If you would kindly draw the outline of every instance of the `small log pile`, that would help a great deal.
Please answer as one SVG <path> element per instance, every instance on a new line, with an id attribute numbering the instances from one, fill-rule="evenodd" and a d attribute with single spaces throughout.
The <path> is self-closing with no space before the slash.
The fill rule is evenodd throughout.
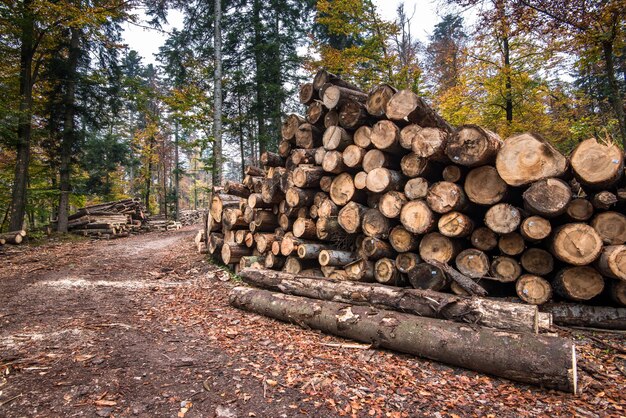
<path id="1" fill-rule="evenodd" d="M 182 223 L 174 220 L 168 219 L 162 214 L 149 216 L 144 224 L 143 229 L 147 231 L 157 231 L 161 232 L 182 229 Z"/>
<path id="2" fill-rule="evenodd" d="M 18 231 L 12 231 L 8 232 L 0 233 L 0 246 L 7 244 L 15 245 L 19 245 L 23 242 L 25 237 L 27 236 L 27 232 L 24 230 L 20 230 Z"/>
<path id="3" fill-rule="evenodd" d="M 68 217 L 68 229 L 71 233 L 86 236 L 98 238 L 116 238 L 128 236 L 131 231 L 139 231 L 145 218 L 144 209 L 141 200 L 132 198 L 83 207 Z"/>
<path id="4" fill-rule="evenodd" d="M 182 226 L 197 225 L 202 224 L 204 217 L 206 213 L 206 210 L 193 210 L 181 210 L 178 219 Z"/>
<path id="5" fill-rule="evenodd" d="M 528 304 L 543 305 L 550 301 L 575 302 L 580 309 L 570 310 L 594 317 L 593 326 L 603 326 L 601 307 L 584 310 L 587 305 L 614 306 L 623 317 L 626 304 L 626 188 L 623 151 L 616 146 L 591 139 L 582 141 L 568 158 L 537 134 L 523 133 L 504 140 L 491 130 L 471 124 L 454 128 L 413 92 L 381 84 L 366 93 L 322 69 L 312 82 L 301 87 L 299 100 L 307 106 L 306 116 L 291 114 L 284 120 L 278 153 L 266 152 L 261 157 L 262 167 L 247 167 L 243 183 L 227 182 L 212 198 L 205 234 L 207 250 L 234 270 L 254 266 L 304 275 L 360 282 L 376 282 L 388 285 L 451 293 L 462 296 L 514 297 Z M 580 317 L 559 318 L 560 323 L 574 323 Z M 550 303 L 545 310 L 557 309 Z"/>

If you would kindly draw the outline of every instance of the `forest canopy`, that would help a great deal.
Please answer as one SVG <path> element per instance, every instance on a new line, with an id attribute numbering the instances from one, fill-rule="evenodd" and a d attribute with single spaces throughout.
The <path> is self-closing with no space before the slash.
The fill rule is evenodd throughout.
<path id="1" fill-rule="evenodd" d="M 140 196 L 149 212 L 175 216 L 183 208 L 207 207 L 208 192 L 227 179 L 240 180 L 246 165 L 258 165 L 261 152 L 278 148 L 282 118 L 289 113 L 304 113 L 297 99 L 298 86 L 321 66 L 366 90 L 383 82 L 419 93 L 452 125 L 472 123 L 487 127 L 505 137 L 518 132 L 537 131 L 565 153 L 585 138 L 594 137 L 624 145 L 626 138 L 624 99 L 626 92 L 626 0 L 587 1 L 575 0 L 450 0 L 439 2 L 439 19 L 426 40 L 416 38 L 415 7 L 399 3 L 395 19 L 385 19 L 373 0 L 170 0 L 19 0 L 0 3 L 0 119 L 0 230 L 35 229 L 55 222 L 60 232 L 66 231 L 68 213 L 84 204 Z M 154 64 L 148 64 L 122 40 L 124 23 L 144 24 L 136 19 L 138 9 L 148 15 L 151 27 L 162 28 L 173 8 L 184 14 L 183 26 L 170 32 Z"/>

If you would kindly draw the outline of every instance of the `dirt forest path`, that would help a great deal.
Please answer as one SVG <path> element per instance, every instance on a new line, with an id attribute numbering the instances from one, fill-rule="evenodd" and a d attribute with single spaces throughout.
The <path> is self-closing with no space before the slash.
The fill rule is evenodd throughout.
<path id="1" fill-rule="evenodd" d="M 605 388 L 600 380 L 591 384 L 587 394 L 580 397 L 534 388 L 342 340 L 236 310 L 228 306 L 228 290 L 237 285 L 228 275 L 194 251 L 192 227 L 173 232 L 144 234 L 112 241 L 80 241 L 8 248 L 0 256 L 0 417 L 39 416 L 247 417 L 420 416 L 527 416 L 548 415 L 619 416 L 623 413 L 623 384 Z M 608 377 L 616 368 L 603 371 Z"/>

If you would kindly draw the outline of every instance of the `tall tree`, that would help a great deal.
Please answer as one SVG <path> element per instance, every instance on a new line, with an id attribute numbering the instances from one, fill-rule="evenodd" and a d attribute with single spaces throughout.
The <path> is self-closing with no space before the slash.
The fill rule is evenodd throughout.
<path id="1" fill-rule="evenodd" d="M 214 25 L 214 114 L 213 155 L 214 162 L 213 177 L 213 185 L 221 185 L 223 180 L 222 171 L 222 101 L 222 35 L 221 31 L 222 9 L 222 0 L 215 0 Z"/>

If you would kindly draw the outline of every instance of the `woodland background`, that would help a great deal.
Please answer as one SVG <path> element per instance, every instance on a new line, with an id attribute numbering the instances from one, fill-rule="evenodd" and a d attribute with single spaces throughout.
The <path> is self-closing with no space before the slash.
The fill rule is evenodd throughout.
<path id="1" fill-rule="evenodd" d="M 372 0 L 57 0 L 4 0 L 0 5 L 0 203 L 0 230 L 39 229 L 58 217 L 58 230 L 66 230 L 68 212 L 81 205 L 131 196 L 141 197 L 149 211 L 174 216 L 182 208 L 206 207 L 209 189 L 227 179 L 240 179 L 245 165 L 257 164 L 260 153 L 277 148 L 282 116 L 303 110 L 296 99 L 298 86 L 321 66 L 366 89 L 383 82 L 419 92 L 452 124 L 476 123 L 506 136 L 523 131 L 538 132 L 566 153 L 579 141 L 592 136 L 624 145 L 626 138 L 624 99 L 626 92 L 626 0 L 452 0 L 439 2 L 441 18 L 425 44 L 412 35 L 409 22 L 419 11 L 399 6 L 395 21 L 383 20 Z M 122 24 L 135 20 L 139 8 L 152 19 L 149 25 L 162 26 L 171 8 L 180 9 L 185 16 L 183 29 L 172 31 L 158 56 L 158 65 L 143 64 L 139 55 L 121 42 Z M 474 16 L 469 23 L 462 16 Z"/>

